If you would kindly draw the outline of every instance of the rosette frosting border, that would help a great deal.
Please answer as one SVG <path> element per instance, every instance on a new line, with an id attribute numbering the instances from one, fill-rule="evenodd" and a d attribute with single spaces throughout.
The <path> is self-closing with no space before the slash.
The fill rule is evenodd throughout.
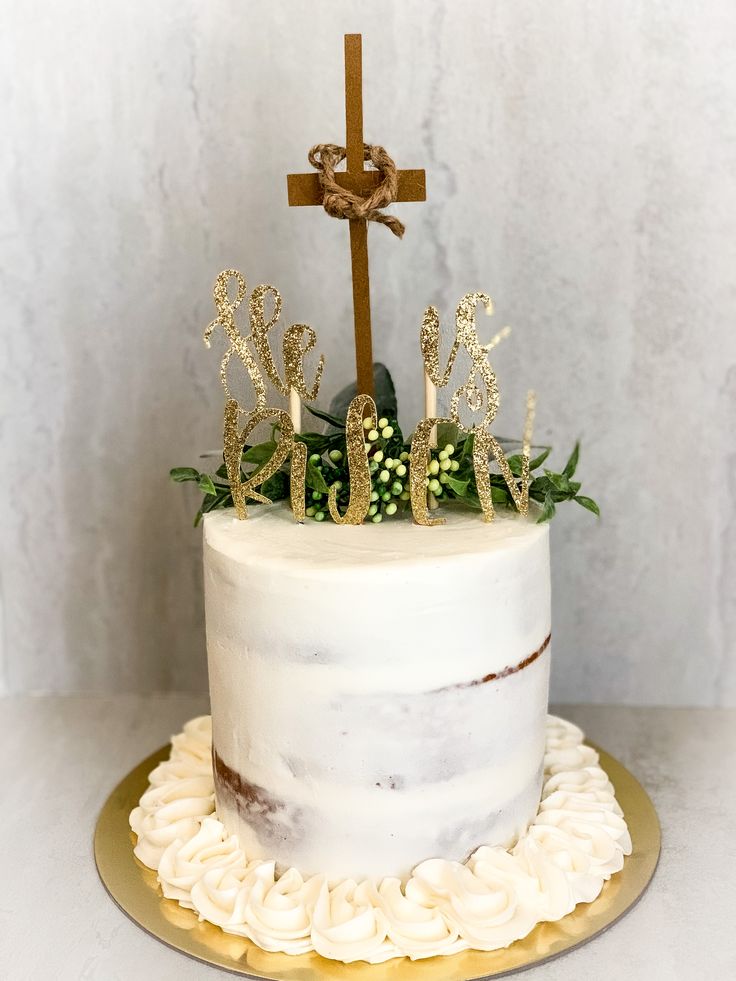
<path id="1" fill-rule="evenodd" d="M 479 846 L 464 864 L 436 857 L 420 863 L 405 884 L 398 879 L 329 881 L 322 874 L 305 877 L 294 868 L 278 875 L 274 861 L 247 858 L 235 835 L 230 835 L 216 816 L 211 757 L 211 719 L 206 715 L 188 722 L 181 733 L 173 737 L 170 756 L 149 774 L 149 786 L 130 815 L 130 825 L 137 838 L 135 856 L 156 873 L 163 895 L 231 934 L 247 938 L 265 951 L 301 954 L 313 951 L 332 960 L 378 963 L 404 955 L 414 960 L 472 949 L 491 952 L 524 938 L 540 922 L 560 920 L 581 903 L 593 902 L 608 879 L 622 868 L 625 856 L 631 853 L 631 839 L 612 785 L 594 749 L 584 744 L 581 729 L 552 715 L 547 718 L 544 782 L 538 812 L 528 829 L 511 848 Z"/>

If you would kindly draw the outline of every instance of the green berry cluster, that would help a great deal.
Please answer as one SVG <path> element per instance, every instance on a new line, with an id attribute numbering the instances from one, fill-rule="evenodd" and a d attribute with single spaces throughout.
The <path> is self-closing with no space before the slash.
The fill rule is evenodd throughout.
<path id="1" fill-rule="evenodd" d="M 433 496 L 435 500 L 443 496 L 451 474 L 457 472 L 460 466 L 459 462 L 452 458 L 457 450 L 453 444 L 447 443 L 442 450 L 433 449 L 430 453 L 430 459 L 427 465 L 425 482 L 430 498 L 431 505 Z"/>
<path id="2" fill-rule="evenodd" d="M 403 437 L 396 421 L 381 417 L 375 429 L 370 418 L 364 421 L 364 441 L 371 477 L 371 499 L 367 520 L 377 524 L 406 507 L 410 497 L 408 486 L 409 470 L 409 454 L 404 446 Z M 339 449 L 332 449 L 323 456 L 313 453 L 309 458 L 309 467 L 314 469 L 328 487 L 333 486 L 337 487 L 337 504 L 342 513 L 347 507 L 349 499 L 349 474 L 344 452 Z M 322 522 L 329 516 L 328 492 L 317 490 L 307 490 L 306 516 Z"/>
<path id="3" fill-rule="evenodd" d="M 371 501 L 367 518 L 374 523 L 380 523 L 384 517 L 392 517 L 411 498 L 408 488 L 409 454 L 404 448 L 402 439 L 396 423 L 392 425 L 386 417 L 378 419 L 378 428 L 373 428 L 370 418 L 364 421 L 365 437 L 364 445 L 367 452 L 371 477 Z"/>

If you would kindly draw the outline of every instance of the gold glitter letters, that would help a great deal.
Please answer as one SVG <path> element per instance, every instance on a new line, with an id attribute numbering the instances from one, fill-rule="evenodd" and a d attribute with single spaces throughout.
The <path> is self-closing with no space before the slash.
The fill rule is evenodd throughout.
<path id="1" fill-rule="evenodd" d="M 460 348 L 464 349 L 470 361 L 470 369 L 466 381 L 453 392 L 450 402 L 450 418 L 425 419 L 417 427 L 412 442 L 410 473 L 410 486 L 412 510 L 415 521 L 423 525 L 443 524 L 443 519 L 430 517 L 427 505 L 426 470 L 432 428 L 443 421 L 453 423 L 473 436 L 473 464 L 484 520 L 491 521 L 494 517 L 488 460 L 492 456 L 497 463 L 519 512 L 525 516 L 528 512 L 530 474 L 529 463 L 532 425 L 535 407 L 535 396 L 530 392 L 527 398 L 527 411 L 522 452 L 521 490 L 520 491 L 500 445 L 489 431 L 501 401 L 496 377 L 488 359 L 487 353 L 511 332 L 506 327 L 483 346 L 479 341 L 475 317 L 477 304 L 482 303 L 488 315 L 493 313 L 492 301 L 488 295 L 478 292 L 465 294 L 457 306 L 455 336 L 444 371 L 440 368 L 439 357 L 440 323 L 437 309 L 431 306 L 425 311 L 420 336 L 420 344 L 426 373 L 432 384 L 438 388 L 447 387 Z M 460 411 L 465 407 L 472 413 L 484 413 L 479 421 L 469 424 L 463 422 Z"/>
<path id="2" fill-rule="evenodd" d="M 340 515 L 337 503 L 337 489 L 333 483 L 329 490 L 328 507 L 334 523 L 359 525 L 364 521 L 370 507 L 371 478 L 365 444 L 364 418 L 370 418 L 373 429 L 377 426 L 377 415 L 375 403 L 369 395 L 362 394 L 355 397 L 349 405 L 346 421 L 346 439 L 350 486 L 350 497 L 348 507 L 344 515 Z"/>
<path id="3" fill-rule="evenodd" d="M 213 293 L 217 316 L 204 331 L 204 341 L 209 348 L 211 335 L 219 324 L 231 343 L 221 362 L 220 375 L 226 397 L 224 420 L 224 459 L 237 517 L 244 520 L 247 516 L 246 498 L 270 504 L 270 499 L 255 490 L 274 475 L 291 455 L 291 502 L 296 521 L 304 521 L 306 446 L 295 438 L 294 428 L 290 415 L 281 409 L 267 406 L 265 379 L 250 346 L 251 342 L 268 378 L 280 394 L 287 395 L 292 387 L 304 398 L 317 398 L 325 358 L 320 356 L 313 385 L 308 388 L 304 376 L 303 358 L 316 345 L 316 334 L 310 326 L 299 324 L 291 325 L 285 332 L 282 347 L 285 381 L 281 378 L 268 341 L 268 333 L 279 319 L 282 303 L 280 293 L 273 286 L 261 285 L 254 289 L 249 302 L 250 333 L 243 338 L 235 322 L 235 312 L 245 298 L 247 290 L 245 279 L 237 270 L 225 270 L 217 278 Z M 260 423 L 271 420 L 279 434 L 275 449 L 270 459 L 244 481 L 241 466 L 242 454 L 250 434 Z M 234 354 L 238 356 L 253 386 L 255 405 L 251 410 L 244 410 L 230 391 L 227 378 L 228 365 Z M 273 311 L 270 317 L 265 316 L 266 297 L 273 299 Z M 230 295 L 231 280 L 236 284 L 235 298 Z M 243 429 L 239 429 L 238 421 L 241 415 L 245 416 Z"/>
<path id="4" fill-rule="evenodd" d="M 411 502 L 413 516 L 416 523 L 426 526 L 433 526 L 446 523 L 444 518 L 434 518 L 430 517 L 427 501 L 426 468 L 429 459 L 430 443 L 433 427 L 444 420 L 430 417 L 419 422 L 412 437 L 409 469 Z"/>

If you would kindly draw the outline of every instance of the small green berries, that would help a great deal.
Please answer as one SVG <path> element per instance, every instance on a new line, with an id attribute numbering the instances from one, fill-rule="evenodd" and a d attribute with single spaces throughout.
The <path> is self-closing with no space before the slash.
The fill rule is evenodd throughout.
<path id="1" fill-rule="evenodd" d="M 385 416 L 377 420 L 363 419 L 363 437 L 371 480 L 370 503 L 366 521 L 376 523 L 406 512 L 411 502 L 411 493 L 408 485 L 411 460 L 409 449 L 399 448 L 401 436 L 396 423 Z M 461 469 L 460 458 L 452 459 L 457 449 L 452 443 L 431 449 L 427 462 L 419 464 L 426 467 L 424 481 L 431 507 L 437 507 L 437 500 L 457 496 L 450 486 L 450 475 Z M 322 475 L 331 474 L 338 479 L 331 482 L 332 492 L 340 495 L 340 500 L 343 505 L 349 489 L 346 453 L 340 449 L 331 449 L 323 454 L 313 453 L 308 457 L 310 465 L 315 467 Z M 326 494 L 308 489 L 306 496 L 306 516 L 320 522 L 329 519 Z M 386 451 L 389 445 L 394 456 Z"/>

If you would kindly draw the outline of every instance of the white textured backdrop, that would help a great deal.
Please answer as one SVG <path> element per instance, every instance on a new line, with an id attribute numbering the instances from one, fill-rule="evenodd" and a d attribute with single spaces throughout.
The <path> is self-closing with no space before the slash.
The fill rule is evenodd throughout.
<path id="1" fill-rule="evenodd" d="M 496 2 L 241 2 L 221 0 L 5 2 L 0 39 L 3 191 L 1 196 L 3 549 L 1 686 L 10 690 L 117 690 L 198 689 L 206 686 L 198 534 L 189 527 L 196 497 L 168 482 L 167 470 L 218 444 L 222 402 L 215 355 L 201 346 L 215 273 L 232 264 L 246 271 L 250 284 L 274 281 L 285 295 L 285 318 L 315 324 L 328 359 L 325 398 L 351 373 L 347 227 L 315 209 L 288 209 L 284 174 L 307 169 L 305 153 L 314 141 L 343 141 L 342 33 L 363 31 L 366 137 L 387 147 L 401 166 L 426 167 L 429 201 L 395 208 L 409 226 L 403 243 L 381 228 L 370 229 L 376 353 L 396 374 L 404 424 L 411 426 L 421 408 L 417 332 L 423 306 L 434 301 L 447 317 L 465 290 L 486 289 L 516 333 L 495 358 L 506 406 L 501 430 L 518 429 L 527 384 L 539 391 L 538 438 L 558 446 L 558 462 L 581 435 L 583 489 L 600 500 L 602 520 L 568 504 L 554 521 L 555 699 L 712 704 L 735 703 L 736 430 L 736 186 L 736 7 L 731 0 Z"/>

